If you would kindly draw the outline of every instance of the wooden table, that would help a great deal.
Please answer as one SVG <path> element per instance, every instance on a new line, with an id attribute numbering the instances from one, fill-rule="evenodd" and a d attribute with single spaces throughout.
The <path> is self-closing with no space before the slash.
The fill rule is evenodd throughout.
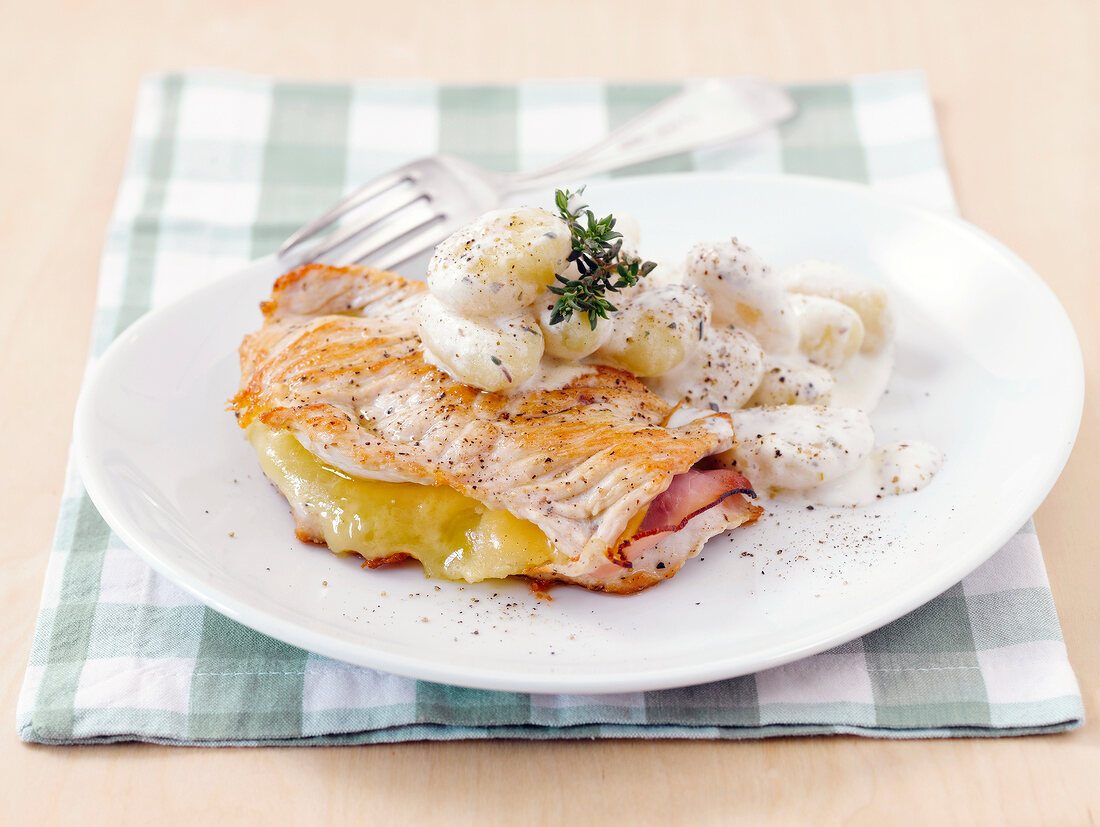
<path id="1" fill-rule="evenodd" d="M 18 743 L 12 725 L 62 486 L 64 465 L 89 336 L 99 252 L 121 172 L 138 79 L 159 69 L 212 66 L 311 78 L 413 76 L 475 81 L 576 75 L 636 79 L 753 73 L 779 80 L 831 79 L 862 72 L 922 67 L 928 73 L 962 215 L 1010 245 L 1046 278 L 1070 313 L 1083 347 L 1089 386 L 1076 453 L 1036 517 L 1060 616 L 1089 716 L 1100 712 L 1098 500 L 1100 333 L 1100 6 L 1095 1 L 911 0 L 632 3 L 564 0 L 539 4 L 478 0 L 455 3 L 318 0 L 279 7 L 254 0 L 185 0 L 4 3 L 0 32 L 0 168 L 4 270 L 0 280 L 0 386 L 5 392 L 0 510 L 5 539 L 0 555 L 0 720 L 9 722 L 0 742 L 0 824 L 190 823 L 210 813 L 238 813 L 245 822 L 516 824 L 631 823 L 927 823 L 1054 824 L 1091 823 L 1100 816 L 1100 731 L 1094 723 L 1072 734 L 1024 739 L 891 742 L 841 737 L 760 742 L 424 743 L 364 748 L 203 750 L 132 745 L 97 748 L 42 748 Z M 606 45 L 594 47 L 589 32 L 606 32 Z"/>

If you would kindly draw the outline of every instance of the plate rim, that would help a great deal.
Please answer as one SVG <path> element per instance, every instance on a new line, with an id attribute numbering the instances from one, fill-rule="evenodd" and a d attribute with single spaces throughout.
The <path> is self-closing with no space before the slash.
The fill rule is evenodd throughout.
<path id="1" fill-rule="evenodd" d="M 273 254 L 254 260 L 145 313 L 110 344 L 85 374 L 74 417 L 73 450 L 83 487 L 112 530 L 151 567 L 209 607 L 246 626 L 294 646 L 338 660 L 402 676 L 479 689 L 541 693 L 607 693 L 664 689 L 735 677 L 793 662 L 852 640 L 904 616 L 951 587 L 991 557 L 1016 531 L 1007 528 L 987 539 L 988 551 L 944 567 L 906 591 L 851 617 L 825 635 L 817 635 L 797 646 L 766 646 L 750 658 L 738 653 L 702 664 L 675 668 L 643 668 L 619 675 L 540 674 L 533 680 L 519 673 L 502 673 L 456 664 L 437 665 L 426 659 L 357 646 L 307 629 L 263 609 L 249 607 L 217 587 L 199 582 L 197 577 L 158 555 L 114 510 L 108 484 L 91 459 L 91 403 L 98 379 L 131 341 L 155 326 L 162 315 L 223 289 L 230 280 L 246 281 L 277 265 Z M 930 210 L 901 201 L 863 184 L 809 176 L 715 171 L 627 177 L 592 182 L 592 189 L 667 184 L 687 187 L 702 180 L 809 186 L 851 193 L 923 221 L 933 220 L 951 231 L 975 238 L 1047 296 L 1054 311 L 1062 346 L 1075 363 L 1062 367 L 1072 382 L 1066 389 L 1066 406 L 1063 412 L 1067 438 L 1028 500 L 1027 512 L 1032 515 L 1054 486 L 1072 452 L 1084 412 L 1084 366 L 1079 341 L 1069 316 L 1053 291 L 1031 266 L 1002 242 L 958 216 Z"/>

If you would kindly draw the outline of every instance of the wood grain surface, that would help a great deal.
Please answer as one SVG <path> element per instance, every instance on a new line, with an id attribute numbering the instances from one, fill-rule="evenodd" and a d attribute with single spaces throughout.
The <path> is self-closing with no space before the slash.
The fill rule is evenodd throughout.
<path id="1" fill-rule="evenodd" d="M 642 80 L 747 73 L 783 80 L 834 79 L 861 72 L 918 68 L 927 71 L 962 214 L 1015 249 L 1044 277 L 1067 307 L 1084 349 L 1087 378 L 1085 415 L 1074 456 L 1036 517 L 1059 613 L 1089 717 L 1100 713 L 1098 474 L 1100 355 L 1100 5 L 1094 0 L 850 0 L 559 2 L 318 0 L 289 4 L 242 0 L 175 0 L 21 3 L 0 1 L 0 250 L 0 386 L 3 390 L 0 492 L 0 722 L 0 824 L 184 824 L 223 814 L 227 823 L 647 824 L 1092 824 L 1100 815 L 1100 735 L 1092 722 L 1072 734 L 1018 739 L 892 742 L 841 737 L 750 742 L 434 743 L 339 749 L 198 749 L 143 746 L 48 748 L 20 744 L 12 726 L 59 501 L 75 403 L 86 357 L 100 249 L 121 172 L 138 78 L 160 69 L 216 67 L 311 78 L 430 77 L 459 81 L 586 76 Z"/>

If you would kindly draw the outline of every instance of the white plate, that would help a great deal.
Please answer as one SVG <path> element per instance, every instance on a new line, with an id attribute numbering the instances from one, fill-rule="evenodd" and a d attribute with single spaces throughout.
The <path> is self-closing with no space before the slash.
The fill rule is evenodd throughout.
<path id="1" fill-rule="evenodd" d="M 586 198 L 601 211 L 627 210 L 637 216 L 644 231 L 643 250 L 650 257 L 680 257 L 693 242 L 735 234 L 778 266 L 807 256 L 837 261 L 887 284 L 899 315 L 896 376 L 874 420 L 879 440 L 926 439 L 946 452 L 946 466 L 927 489 L 864 509 L 797 509 L 770 504 L 760 524 L 714 540 L 674 578 L 638 595 L 619 598 L 561 586 L 539 600 L 522 581 L 461 584 L 425 579 L 417 565 L 371 571 L 295 540 L 287 505 L 265 479 L 225 404 L 238 382 L 237 346 L 261 322 L 257 307 L 279 272 L 271 260 L 260 261 L 138 321 L 108 350 L 81 398 L 76 425 L 76 449 L 88 491 L 114 531 L 156 569 L 218 611 L 276 638 L 334 658 L 408 676 L 481 688 L 537 692 L 616 692 L 689 685 L 753 672 L 830 648 L 898 618 L 948 588 L 988 558 L 1024 523 L 1050 489 L 1068 457 L 1081 416 L 1083 389 L 1081 354 L 1065 312 L 1038 276 L 1002 245 L 961 221 L 897 205 L 861 187 L 793 177 L 693 175 L 624 180 L 589 187 Z"/>

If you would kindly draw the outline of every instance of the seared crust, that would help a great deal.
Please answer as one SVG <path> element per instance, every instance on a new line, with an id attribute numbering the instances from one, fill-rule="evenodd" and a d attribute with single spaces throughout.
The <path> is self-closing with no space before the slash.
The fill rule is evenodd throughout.
<path id="1" fill-rule="evenodd" d="M 557 578 L 612 592 L 636 591 L 673 574 L 697 548 L 651 572 L 608 565 L 631 518 L 700 459 L 732 445 L 732 427 L 727 415 L 707 412 L 681 427 L 664 427 L 672 409 L 629 373 L 608 367 L 588 366 L 563 388 L 506 395 L 479 391 L 457 382 L 424 360 L 412 316 L 427 286 L 367 267 L 336 268 L 313 264 L 279 278 L 270 300 L 263 303 L 264 327 L 246 337 L 241 347 L 242 385 L 231 403 L 243 428 L 257 419 L 272 428 L 288 430 L 322 460 L 358 476 L 450 486 L 494 509 L 502 509 L 538 525 L 570 562 L 527 573 L 542 579 Z M 300 536 L 318 537 L 297 513 Z M 756 519 L 750 508 L 741 520 Z"/>

